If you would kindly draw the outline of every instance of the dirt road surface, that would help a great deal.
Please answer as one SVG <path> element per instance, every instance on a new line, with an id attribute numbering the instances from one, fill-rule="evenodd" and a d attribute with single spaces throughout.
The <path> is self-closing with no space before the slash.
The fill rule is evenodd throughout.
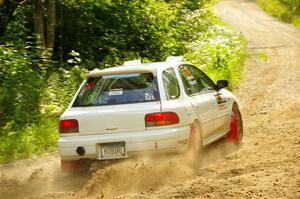
<path id="1" fill-rule="evenodd" d="M 84 174 L 70 175 L 62 174 L 59 170 L 59 159 L 57 154 L 41 158 L 19 161 L 12 164 L 0 166 L 0 198 L 146 198 L 290 198 L 295 199 L 300 197 L 300 30 L 271 18 L 262 12 L 253 1 L 241 0 L 221 1 L 216 8 L 217 14 L 226 22 L 243 33 L 248 41 L 249 55 L 246 65 L 245 78 L 239 88 L 235 91 L 240 100 L 240 106 L 242 110 L 245 131 L 243 145 L 238 149 L 219 142 L 205 149 L 196 159 L 183 156 L 173 156 L 123 161 L 116 164 L 108 164 Z M 268 59 L 264 61 L 259 58 L 262 53 L 267 55 Z"/>

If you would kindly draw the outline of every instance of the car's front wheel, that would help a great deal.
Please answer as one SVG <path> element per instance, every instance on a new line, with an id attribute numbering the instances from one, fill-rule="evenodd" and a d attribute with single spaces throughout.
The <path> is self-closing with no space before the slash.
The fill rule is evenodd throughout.
<path id="1" fill-rule="evenodd" d="M 239 144 L 242 142 L 243 134 L 243 123 L 241 114 L 237 104 L 235 104 L 237 103 L 233 104 L 231 115 L 230 129 L 226 137 L 226 141 L 231 142 L 235 142 L 233 143 Z"/>

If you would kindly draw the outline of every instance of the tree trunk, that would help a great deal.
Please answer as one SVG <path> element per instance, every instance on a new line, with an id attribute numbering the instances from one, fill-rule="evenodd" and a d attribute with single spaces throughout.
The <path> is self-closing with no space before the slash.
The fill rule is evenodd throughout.
<path id="1" fill-rule="evenodd" d="M 55 0 L 48 0 L 48 10 L 47 27 L 47 38 L 46 47 L 49 53 L 49 58 L 51 58 L 53 53 L 54 44 L 55 40 L 55 35 L 56 17 L 55 4 Z"/>
<path id="2" fill-rule="evenodd" d="M 44 34 L 43 17 L 43 8 L 42 1 L 40 0 L 35 0 L 33 1 L 34 15 L 34 23 L 35 33 L 37 37 L 37 46 L 43 48 L 45 48 L 45 39 Z"/>
<path id="3" fill-rule="evenodd" d="M 60 27 L 59 38 L 60 40 L 59 45 L 60 43 L 59 49 L 59 53 L 60 65 L 63 65 L 64 63 L 64 31 L 63 33 L 64 29 L 64 17 L 63 6 L 61 3 L 59 9 L 60 15 Z"/>

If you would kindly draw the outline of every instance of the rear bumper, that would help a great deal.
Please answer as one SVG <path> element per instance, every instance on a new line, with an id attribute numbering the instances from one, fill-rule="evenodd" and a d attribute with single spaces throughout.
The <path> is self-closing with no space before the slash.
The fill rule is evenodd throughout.
<path id="1" fill-rule="evenodd" d="M 63 136 L 59 138 L 58 143 L 58 147 L 59 153 L 62 159 L 67 160 L 74 160 L 78 159 L 85 158 L 104 160 L 99 154 L 99 145 L 103 143 L 120 142 L 125 142 L 125 146 L 128 158 L 129 157 L 134 154 L 142 154 L 148 152 L 178 152 L 187 150 L 189 134 L 190 130 L 190 126 L 183 126 L 181 127 L 151 130 L 137 132 L 119 133 L 108 134 L 94 135 L 89 135 Z M 81 156 L 76 153 L 77 147 L 84 147 L 85 151 L 85 154 Z"/>

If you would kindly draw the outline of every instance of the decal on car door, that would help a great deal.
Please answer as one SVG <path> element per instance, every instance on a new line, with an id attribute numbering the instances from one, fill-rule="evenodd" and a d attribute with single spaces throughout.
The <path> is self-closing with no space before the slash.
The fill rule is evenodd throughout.
<path id="1" fill-rule="evenodd" d="M 220 109 L 224 109 L 227 107 L 225 105 L 227 101 L 226 98 L 221 96 L 221 94 L 217 94 L 216 96 L 215 94 L 215 98 L 217 102 L 219 109 L 220 111 Z"/>

